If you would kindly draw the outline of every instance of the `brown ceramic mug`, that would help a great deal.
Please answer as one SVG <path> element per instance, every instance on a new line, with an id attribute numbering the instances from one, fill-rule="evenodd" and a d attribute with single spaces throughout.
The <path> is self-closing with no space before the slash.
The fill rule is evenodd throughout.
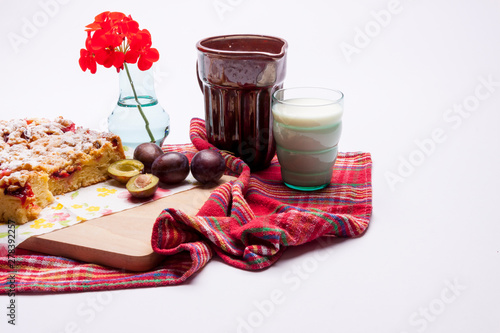
<path id="1" fill-rule="evenodd" d="M 272 132 L 272 122 L 271 101 L 273 93 L 282 87 L 286 71 L 286 60 L 287 42 L 281 38 L 258 35 L 229 35 L 206 38 L 197 43 L 198 55 L 197 67 L 198 77 L 205 101 L 205 118 L 208 141 L 218 148 L 232 152 L 243 159 L 253 171 L 266 168 L 275 154 L 275 145 Z"/>

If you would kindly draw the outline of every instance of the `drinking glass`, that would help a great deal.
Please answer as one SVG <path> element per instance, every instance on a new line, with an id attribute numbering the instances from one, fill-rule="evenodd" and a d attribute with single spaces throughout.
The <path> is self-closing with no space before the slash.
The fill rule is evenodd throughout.
<path id="1" fill-rule="evenodd" d="M 342 129 L 343 104 L 344 96 L 341 91 L 315 87 L 298 87 L 277 90 L 273 95 L 272 101 L 273 127 L 273 133 L 276 143 L 277 156 L 281 167 L 281 173 L 284 183 L 291 188 L 304 191 L 310 191 L 322 189 L 330 184 L 338 152 L 338 145 Z"/>

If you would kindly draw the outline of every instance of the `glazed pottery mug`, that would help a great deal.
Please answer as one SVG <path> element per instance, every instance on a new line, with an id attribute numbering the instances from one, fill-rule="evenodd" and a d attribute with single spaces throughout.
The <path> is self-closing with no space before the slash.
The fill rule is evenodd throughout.
<path id="1" fill-rule="evenodd" d="M 286 62 L 287 42 L 281 38 L 259 35 L 228 35 L 206 38 L 197 43 L 198 56 L 197 65 L 197 72 L 200 85 L 204 95 L 206 129 L 208 141 L 219 149 L 230 151 L 244 160 L 253 171 L 267 168 L 275 154 L 275 144 L 272 130 L 273 118 L 271 110 L 271 101 L 273 93 L 282 87 L 286 71 Z"/>

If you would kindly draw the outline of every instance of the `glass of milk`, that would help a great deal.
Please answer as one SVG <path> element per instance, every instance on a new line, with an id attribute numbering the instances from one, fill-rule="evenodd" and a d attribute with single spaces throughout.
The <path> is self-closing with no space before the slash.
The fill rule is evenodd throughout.
<path id="1" fill-rule="evenodd" d="M 344 96 L 342 92 L 325 88 L 305 87 L 301 88 L 289 88 L 277 90 L 273 95 L 272 102 L 272 113 L 274 118 L 273 127 L 273 134 L 275 139 L 278 159 L 281 166 L 282 179 L 287 186 L 294 189 L 305 191 L 319 190 L 329 185 L 332 177 L 333 167 L 337 158 L 338 144 L 341 134 Z"/>

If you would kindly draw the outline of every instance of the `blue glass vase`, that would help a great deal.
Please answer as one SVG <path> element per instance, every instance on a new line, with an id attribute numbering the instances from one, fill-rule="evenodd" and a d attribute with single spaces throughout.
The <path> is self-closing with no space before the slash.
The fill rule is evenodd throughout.
<path id="1" fill-rule="evenodd" d="M 164 140 L 169 135 L 170 118 L 168 114 L 159 103 L 154 88 L 154 78 L 152 69 L 142 71 L 134 64 L 126 64 L 119 74 L 119 82 L 120 92 L 118 101 L 116 106 L 111 114 L 108 118 L 108 130 L 120 137 L 124 146 L 125 150 L 132 151 L 141 143 L 154 141 L 161 146 Z M 146 126 L 146 121 L 148 124 L 149 132 Z"/>

